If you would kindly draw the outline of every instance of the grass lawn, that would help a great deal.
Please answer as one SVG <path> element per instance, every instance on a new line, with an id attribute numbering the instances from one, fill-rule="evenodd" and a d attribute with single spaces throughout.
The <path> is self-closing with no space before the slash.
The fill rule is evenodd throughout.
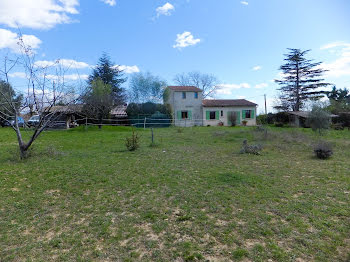
<path id="1" fill-rule="evenodd" d="M 130 135 L 130 129 L 106 127 L 101 131 L 93 128 L 89 130 L 50 131 L 43 134 L 36 143 L 30 158 L 20 162 L 16 156 L 16 140 L 14 132 L 7 128 L 0 129 L 0 261 L 241 261 L 350 261 L 350 131 L 331 131 L 322 138 L 335 144 L 335 154 L 330 160 L 318 160 L 313 155 L 311 146 L 318 138 L 311 130 L 271 129 L 267 137 L 251 128 L 200 127 L 183 129 L 155 129 L 156 146 L 150 147 L 150 130 L 137 130 L 141 136 L 141 147 L 135 152 L 126 151 L 125 138 Z M 265 146 L 260 156 L 239 153 L 244 138 L 251 143 L 260 143 Z"/>

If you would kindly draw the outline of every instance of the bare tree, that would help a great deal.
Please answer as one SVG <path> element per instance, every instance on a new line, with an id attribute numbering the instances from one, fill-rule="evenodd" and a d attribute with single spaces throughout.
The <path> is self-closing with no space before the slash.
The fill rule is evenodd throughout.
<path id="1" fill-rule="evenodd" d="M 40 67 L 35 61 L 35 53 L 31 48 L 25 44 L 20 34 L 18 44 L 22 53 L 14 55 L 7 54 L 1 59 L 4 63 L 0 67 L 0 77 L 6 85 L 11 86 L 9 77 L 14 70 L 24 70 L 20 74 L 25 74 L 25 78 L 27 83 L 27 90 L 16 90 L 17 93 L 23 96 L 20 107 L 15 95 L 9 95 L 0 90 L 0 96 L 3 103 L 1 108 L 0 117 L 5 121 L 9 118 L 13 118 L 15 123 L 10 125 L 16 134 L 21 158 L 25 158 L 29 149 L 42 132 L 47 128 L 50 123 L 59 117 L 59 113 L 55 112 L 53 108 L 57 101 L 67 100 L 67 104 L 74 103 L 77 98 L 73 93 L 72 88 L 67 85 L 64 78 L 65 70 L 55 66 L 55 69 L 47 67 Z M 18 116 L 25 111 L 30 111 L 31 115 L 35 113 L 41 115 L 40 120 L 38 125 L 33 129 L 29 139 L 25 141 L 22 135 L 22 131 L 19 126 Z"/>
<path id="2" fill-rule="evenodd" d="M 175 83 L 182 86 L 194 86 L 201 89 L 203 92 L 203 96 L 204 98 L 209 97 L 213 97 L 218 89 L 219 87 L 219 80 L 214 75 L 201 73 L 196 71 L 195 71 L 187 73 L 177 74 L 174 79 Z"/>
<path id="3" fill-rule="evenodd" d="M 129 88 L 129 92 L 130 100 L 135 103 L 144 103 L 148 102 L 157 103 L 161 102 L 163 97 L 164 89 L 167 85 L 166 81 L 157 76 L 153 75 L 149 72 L 145 73 L 140 73 L 134 74 L 131 78 Z"/>

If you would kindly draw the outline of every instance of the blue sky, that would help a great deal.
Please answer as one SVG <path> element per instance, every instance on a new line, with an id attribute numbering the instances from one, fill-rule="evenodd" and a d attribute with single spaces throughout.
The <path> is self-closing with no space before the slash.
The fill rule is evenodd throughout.
<path id="1" fill-rule="evenodd" d="M 269 109 L 272 105 L 278 87 L 271 81 L 278 77 L 278 68 L 283 61 L 283 55 L 288 47 L 293 48 L 312 49 L 308 57 L 324 62 L 323 67 L 331 70 L 326 77 L 327 81 L 336 84 L 339 88 L 350 87 L 350 0 L 344 0 L 178 0 L 84 0 L 38 0 L 34 1 L 20 0 L 0 0 L 0 52 L 16 52 L 15 42 L 19 27 L 36 52 L 37 60 L 48 63 L 57 59 L 65 59 L 66 64 L 74 64 L 76 68 L 70 72 L 72 82 L 78 74 L 82 79 L 91 72 L 91 65 L 95 64 L 103 52 L 107 52 L 118 65 L 122 65 L 129 77 L 134 71 L 150 72 L 163 78 L 170 84 L 177 73 L 199 71 L 216 75 L 223 84 L 217 95 L 218 98 L 246 98 L 259 104 L 259 112 L 263 111 L 263 94 L 267 93 Z M 12 80 L 20 87 L 21 75 L 20 71 L 12 73 Z"/>

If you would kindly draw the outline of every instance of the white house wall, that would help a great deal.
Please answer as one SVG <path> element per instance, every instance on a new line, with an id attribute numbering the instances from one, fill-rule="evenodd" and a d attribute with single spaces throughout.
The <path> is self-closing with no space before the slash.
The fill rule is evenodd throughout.
<path id="1" fill-rule="evenodd" d="M 178 91 L 170 90 L 168 101 L 171 107 L 173 114 L 173 119 L 175 126 L 182 126 L 186 127 L 195 126 L 217 126 L 220 122 L 224 123 L 225 127 L 229 125 L 228 120 L 228 112 L 234 111 L 238 111 L 240 115 L 240 124 L 243 120 L 247 120 L 247 125 L 252 126 L 256 125 L 256 106 L 246 107 L 203 107 L 202 103 L 203 97 L 201 92 L 198 92 L 198 99 L 195 98 L 195 92 L 186 91 L 186 99 L 182 99 L 182 91 Z M 218 111 L 220 112 L 218 120 L 206 120 L 206 111 Z M 254 118 L 250 119 L 242 119 L 242 110 L 255 110 Z M 191 111 L 191 116 L 187 119 L 179 119 L 178 114 L 179 111 Z M 223 111 L 223 116 L 221 116 L 221 111 Z"/>
<path id="2" fill-rule="evenodd" d="M 224 123 L 225 126 L 229 126 L 228 119 L 228 112 L 233 112 L 231 111 L 239 112 L 240 116 L 240 122 L 242 123 L 243 120 L 247 120 L 247 126 L 255 126 L 256 124 L 256 107 L 252 106 L 254 107 L 203 107 L 203 118 L 204 120 L 203 125 L 206 126 L 215 126 L 219 125 L 220 122 Z M 206 117 L 206 112 L 209 111 L 219 111 L 219 119 L 211 120 L 207 120 Z M 254 110 L 254 118 L 248 119 L 243 119 L 242 113 L 243 110 Z M 223 111 L 223 116 L 221 116 L 221 111 Z"/>
<path id="3" fill-rule="evenodd" d="M 174 122 L 176 126 L 203 126 L 202 114 L 203 116 L 202 109 L 202 101 L 203 97 L 201 92 L 198 92 L 198 99 L 195 98 L 195 92 L 186 92 L 186 99 L 182 98 L 182 91 L 175 91 L 171 90 L 169 98 L 171 107 L 173 112 L 173 116 Z M 191 118 L 187 119 L 178 119 L 178 111 L 191 111 Z"/>

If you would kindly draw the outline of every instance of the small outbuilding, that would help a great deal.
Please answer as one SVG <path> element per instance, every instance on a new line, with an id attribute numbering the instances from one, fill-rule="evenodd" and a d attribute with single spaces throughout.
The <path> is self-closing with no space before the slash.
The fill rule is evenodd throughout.
<path id="1" fill-rule="evenodd" d="M 45 112 L 45 115 L 52 115 L 51 118 L 52 120 L 49 125 L 50 128 L 63 128 L 68 129 L 77 125 L 77 124 L 76 120 L 81 119 L 85 117 L 83 113 L 83 105 L 81 104 L 71 104 L 73 105 L 59 106 L 54 106 L 49 109 Z"/>
<path id="2" fill-rule="evenodd" d="M 310 127 L 307 120 L 308 119 L 311 112 L 312 111 L 289 111 L 291 112 L 286 112 L 289 116 L 289 121 L 291 126 L 298 127 Z M 331 114 L 331 118 L 335 118 L 339 116 Z"/>

